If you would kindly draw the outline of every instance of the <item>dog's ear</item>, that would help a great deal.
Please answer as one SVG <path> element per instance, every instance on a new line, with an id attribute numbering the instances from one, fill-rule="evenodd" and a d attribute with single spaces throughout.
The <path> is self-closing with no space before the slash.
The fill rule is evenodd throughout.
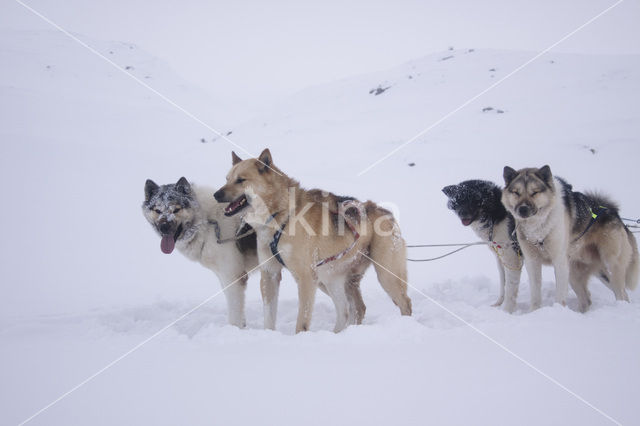
<path id="1" fill-rule="evenodd" d="M 542 167 L 536 172 L 536 175 L 546 183 L 548 184 L 551 183 L 552 179 L 552 175 L 550 167 L 546 165 Z"/>
<path id="2" fill-rule="evenodd" d="M 272 157 L 270 152 L 268 148 L 267 148 L 263 150 L 258 159 L 257 165 L 260 173 L 268 172 L 271 167 L 272 163 Z"/>
<path id="3" fill-rule="evenodd" d="M 242 161 L 242 159 L 238 156 L 236 154 L 233 150 L 232 152 L 232 165 L 235 165 Z"/>
<path id="4" fill-rule="evenodd" d="M 448 198 L 451 198 L 457 193 L 458 189 L 458 185 L 450 185 L 443 188 L 442 191 Z"/>
<path id="5" fill-rule="evenodd" d="M 175 186 L 176 190 L 185 194 L 189 194 L 191 192 L 191 188 L 190 184 L 186 178 L 185 177 L 181 177 L 178 181 Z"/>
<path id="6" fill-rule="evenodd" d="M 154 182 L 150 179 L 147 179 L 145 183 L 145 189 L 144 187 L 145 193 L 145 201 L 149 201 L 157 191 L 160 187 Z"/>
<path id="7" fill-rule="evenodd" d="M 518 174 L 516 170 L 508 166 L 505 166 L 503 172 L 503 177 L 505 182 L 505 186 L 508 186 L 517 175 Z"/>

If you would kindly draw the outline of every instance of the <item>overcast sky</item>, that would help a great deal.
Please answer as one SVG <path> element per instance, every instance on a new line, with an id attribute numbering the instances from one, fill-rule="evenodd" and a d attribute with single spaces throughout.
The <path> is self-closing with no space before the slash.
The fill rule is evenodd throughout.
<path id="1" fill-rule="evenodd" d="M 611 0 L 525 1 L 510 0 L 460 1 L 341 1 L 325 0 L 316 2 L 292 1 L 115 0 L 105 1 L 68 0 L 24 0 L 28 4 L 66 29 L 96 38 L 133 42 L 166 61 L 183 77 L 213 93 L 232 110 L 248 116 L 282 97 L 309 86 L 356 74 L 393 67 L 409 60 L 451 47 L 478 48 L 487 47 L 541 51 L 616 2 Z M 640 1 L 627 0 L 553 50 L 565 52 L 640 54 L 637 24 L 640 20 Z M 51 27 L 16 2 L 6 0 L 0 7 L 0 27 L 7 29 L 42 29 Z"/>

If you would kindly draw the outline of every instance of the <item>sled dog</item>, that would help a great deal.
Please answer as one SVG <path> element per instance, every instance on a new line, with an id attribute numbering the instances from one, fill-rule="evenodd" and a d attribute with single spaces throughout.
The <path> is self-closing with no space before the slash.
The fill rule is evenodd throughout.
<path id="1" fill-rule="evenodd" d="M 565 180 L 552 176 L 549 165 L 538 168 L 526 168 L 517 171 L 509 167 L 504 168 L 505 187 L 502 196 L 502 202 L 515 219 L 518 240 L 522 249 L 531 287 L 531 308 L 535 309 L 541 306 L 541 264 L 552 264 L 555 270 L 556 286 L 555 302 L 565 305 L 569 283 L 578 297 L 579 310 L 584 313 L 592 303 L 587 286 L 589 277 L 595 274 L 615 295 L 616 299 L 628 301 L 627 288 L 632 289 L 637 285 L 639 272 L 638 250 L 635 238 L 623 223 L 618 214 L 618 206 L 608 198 L 599 194 L 575 192 Z"/>
<path id="2" fill-rule="evenodd" d="M 500 279 L 500 296 L 493 306 L 502 306 L 505 311 L 512 313 L 515 308 L 522 267 L 522 254 L 515 235 L 515 222 L 513 216 L 506 210 L 501 201 L 502 189 L 492 182 L 481 180 L 468 180 L 455 185 L 446 186 L 443 191 L 448 198 L 448 208 L 454 211 L 464 226 L 469 226 L 482 241 L 486 242 L 496 258 Z"/>
<path id="3" fill-rule="evenodd" d="M 334 331 L 339 332 L 350 324 L 360 322 L 364 314 L 362 300 L 350 300 L 360 297 L 359 291 L 350 296 L 350 288 L 358 284 L 369 264 L 373 263 L 381 285 L 404 315 L 411 315 L 411 302 L 407 294 L 406 246 L 392 214 L 369 201 L 362 203 L 350 197 L 340 197 L 324 191 L 302 189 L 297 181 L 287 176 L 273 163 L 270 151 L 266 148 L 257 159 L 242 160 L 232 152 L 232 167 L 227 176 L 227 183 L 214 194 L 217 201 L 230 203 L 224 212 L 231 217 L 246 209 L 244 220 L 256 229 L 259 263 L 269 261 L 261 267 L 261 288 L 265 305 L 265 318 L 270 311 L 270 325 L 275 325 L 278 293 L 278 279 L 284 266 L 289 269 L 298 285 L 299 302 L 296 332 L 309 330 L 316 290 L 319 286 L 325 289 L 335 304 L 337 317 Z"/>
<path id="4" fill-rule="evenodd" d="M 233 218 L 224 215 L 224 206 L 212 198 L 213 189 L 190 184 L 183 176 L 177 183 L 159 186 L 151 180 L 147 180 L 144 188 L 145 196 L 142 208 L 145 217 L 161 237 L 161 252 L 168 254 L 172 253 L 175 247 L 186 257 L 213 271 L 219 279 L 227 301 L 229 323 L 242 328 L 246 326 L 244 309 L 247 272 L 257 267 L 256 237 L 251 228 L 244 224 L 239 217 Z"/>

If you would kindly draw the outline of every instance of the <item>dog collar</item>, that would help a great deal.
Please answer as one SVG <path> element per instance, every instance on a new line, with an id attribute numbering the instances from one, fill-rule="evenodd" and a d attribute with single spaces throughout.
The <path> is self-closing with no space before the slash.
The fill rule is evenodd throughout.
<path id="1" fill-rule="evenodd" d="M 240 225 L 236 230 L 236 234 L 232 237 L 226 238 L 222 238 L 221 234 L 221 230 L 218 221 L 214 220 L 209 220 L 208 223 L 214 227 L 214 230 L 217 244 L 223 244 L 228 242 L 237 241 L 256 232 L 255 230 L 249 226 L 249 230 L 239 234 L 240 230 L 242 230 L 247 224 L 243 221 Z"/>

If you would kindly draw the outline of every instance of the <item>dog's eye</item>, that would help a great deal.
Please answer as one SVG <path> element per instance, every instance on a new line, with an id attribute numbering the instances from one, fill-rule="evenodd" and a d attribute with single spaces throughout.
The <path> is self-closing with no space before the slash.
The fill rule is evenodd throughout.
<path id="1" fill-rule="evenodd" d="M 235 183 L 238 184 L 239 184 L 243 183 L 246 179 L 240 177 L 238 178 L 237 179 Z"/>
<path id="2" fill-rule="evenodd" d="M 182 208 L 176 208 L 173 210 L 173 214 L 174 214 L 178 213 L 181 209 Z"/>
<path id="3" fill-rule="evenodd" d="M 520 196 L 520 193 L 517 191 L 511 191 L 512 194 L 516 196 Z"/>
<path id="4" fill-rule="evenodd" d="M 154 209 L 155 212 L 159 214 L 162 214 L 162 211 L 158 209 Z"/>
<path id="5" fill-rule="evenodd" d="M 531 193 L 531 197 L 532 197 L 538 194 L 539 192 L 540 191 L 535 191 Z"/>

